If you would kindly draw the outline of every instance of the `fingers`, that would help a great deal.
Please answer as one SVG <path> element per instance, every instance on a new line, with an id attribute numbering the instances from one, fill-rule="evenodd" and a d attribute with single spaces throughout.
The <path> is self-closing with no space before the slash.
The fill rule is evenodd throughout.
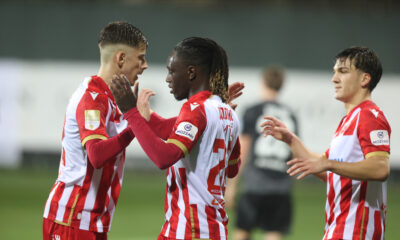
<path id="1" fill-rule="evenodd" d="M 134 84 L 133 88 L 133 92 L 136 97 L 138 97 L 139 86 L 139 82 L 137 80 Z"/>

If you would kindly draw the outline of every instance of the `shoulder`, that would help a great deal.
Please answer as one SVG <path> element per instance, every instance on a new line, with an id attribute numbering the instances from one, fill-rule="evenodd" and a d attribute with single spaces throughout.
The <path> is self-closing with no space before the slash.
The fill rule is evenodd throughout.
<path id="1" fill-rule="evenodd" d="M 361 108 L 360 113 L 359 122 L 359 126 L 369 128 L 377 128 L 391 131 L 389 123 L 386 118 L 383 112 L 377 105 L 372 102 Z"/>

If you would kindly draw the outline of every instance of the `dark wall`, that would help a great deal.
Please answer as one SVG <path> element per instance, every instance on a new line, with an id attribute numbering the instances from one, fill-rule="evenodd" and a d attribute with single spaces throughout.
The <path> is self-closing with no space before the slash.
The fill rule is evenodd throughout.
<path id="1" fill-rule="evenodd" d="M 400 66 L 397 62 L 397 57 L 400 53 L 400 11 L 396 8 L 366 8 L 361 5 L 346 5 L 346 1 L 338 1 L 343 6 L 313 6 L 312 1 L 305 5 L 297 4 L 269 5 L 250 2 L 238 5 L 226 5 L 227 0 L 222 4 L 210 6 L 204 5 L 188 5 L 166 4 L 161 1 L 153 1 L 147 4 L 131 4 L 98 2 L 72 3 L 54 3 L 50 2 L 40 4 L 4 2 L 0 3 L 0 58 L 6 57 L 28 59 L 65 59 L 98 60 L 97 37 L 102 27 L 112 20 L 126 20 L 141 28 L 149 40 L 148 59 L 151 63 L 164 63 L 172 47 L 179 41 L 188 36 L 202 36 L 212 38 L 221 44 L 227 51 L 231 65 L 254 66 L 263 66 L 269 63 L 278 63 L 291 68 L 321 69 L 326 70 L 332 69 L 333 57 L 339 50 L 352 45 L 363 45 L 375 49 L 380 57 L 386 72 L 400 72 Z"/>

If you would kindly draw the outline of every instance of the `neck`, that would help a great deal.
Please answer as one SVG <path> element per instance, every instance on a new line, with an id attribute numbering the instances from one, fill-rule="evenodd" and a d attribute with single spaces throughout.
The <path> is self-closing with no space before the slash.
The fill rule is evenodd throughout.
<path id="1" fill-rule="evenodd" d="M 112 78 L 114 74 L 116 74 L 114 70 L 113 70 L 111 66 L 105 64 L 101 64 L 101 65 L 98 72 L 97 76 L 98 76 L 103 79 L 104 82 L 109 86 L 111 83 Z"/>
<path id="2" fill-rule="evenodd" d="M 200 84 L 192 86 L 192 87 L 189 91 L 188 98 L 189 98 L 194 95 L 195 95 L 200 92 L 205 91 L 210 91 L 210 89 L 208 81 L 200 81 L 199 80 Z"/>
<path id="3" fill-rule="evenodd" d="M 276 101 L 278 97 L 278 92 L 274 90 L 268 88 L 264 88 L 264 90 L 262 94 L 262 99 L 265 101 Z"/>
<path id="4" fill-rule="evenodd" d="M 356 95 L 351 99 L 349 101 L 345 101 L 344 103 L 346 112 L 347 114 L 357 106 L 361 103 L 367 100 L 371 100 L 371 95 L 369 91 L 366 93 L 364 93 Z"/>

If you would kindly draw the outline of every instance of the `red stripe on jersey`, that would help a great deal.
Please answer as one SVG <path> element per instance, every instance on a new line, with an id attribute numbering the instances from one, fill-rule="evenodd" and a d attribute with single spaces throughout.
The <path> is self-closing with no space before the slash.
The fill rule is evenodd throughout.
<path id="1" fill-rule="evenodd" d="M 205 209 L 205 213 L 206 211 L 208 225 L 210 238 L 213 239 L 213 237 L 215 237 L 220 236 L 219 227 L 219 225 L 217 221 L 216 220 L 216 209 L 210 206 L 206 206 Z"/>
<path id="2" fill-rule="evenodd" d="M 337 218 L 336 221 L 336 227 L 334 232 L 334 236 L 338 238 L 343 238 L 344 230 L 346 222 L 346 219 L 349 213 L 350 206 L 352 193 L 352 181 L 351 179 L 340 176 L 341 185 L 340 196 L 341 194 L 340 205 L 340 213 Z"/>
<path id="3" fill-rule="evenodd" d="M 64 167 L 66 165 L 65 158 L 65 150 L 66 149 L 62 148 L 62 159 L 61 157 L 62 162 L 61 162 Z"/>
<path id="4" fill-rule="evenodd" d="M 180 168 L 178 169 L 181 180 L 182 186 L 182 194 L 185 206 L 185 210 L 184 214 L 187 221 L 186 220 L 185 234 L 185 238 L 189 238 L 192 236 L 190 216 L 190 211 L 189 196 L 187 182 L 187 178 L 185 168 Z"/>
<path id="5" fill-rule="evenodd" d="M 364 213 L 364 217 L 362 229 L 362 233 L 360 234 L 362 234 L 361 239 L 363 240 L 367 239 L 364 237 L 366 237 L 367 229 L 369 218 L 369 208 L 367 207 L 365 207 Z"/>
<path id="6" fill-rule="evenodd" d="M 222 209 L 218 209 L 219 212 L 223 220 L 224 219 L 226 218 L 226 214 L 225 210 L 221 208 Z M 226 236 L 228 235 L 227 230 L 227 226 L 229 219 L 226 220 L 222 222 L 224 224 L 225 236 Z"/>
<path id="7" fill-rule="evenodd" d="M 115 206 L 116 204 L 117 206 L 118 198 L 120 193 L 121 187 L 120 180 L 118 172 L 116 172 L 116 173 L 113 180 L 111 187 L 111 196 Z"/>
<path id="8" fill-rule="evenodd" d="M 52 220 L 53 218 L 55 219 L 57 214 L 59 202 L 61 198 L 65 187 L 65 183 L 61 182 L 59 182 L 57 189 L 56 189 L 52 199 L 51 200 L 50 208 L 49 212 L 49 216 Z"/>
<path id="9" fill-rule="evenodd" d="M 76 205 L 76 210 L 74 214 L 74 220 L 76 216 L 76 215 L 82 211 L 84 207 L 87 196 L 91 183 L 93 175 L 94 168 L 93 167 L 89 162 L 89 160 L 87 160 L 87 165 L 86 174 L 81 190 L 81 194 L 78 200 L 77 207 Z M 78 227 L 80 224 L 80 218 L 77 222 Z"/>
<path id="10" fill-rule="evenodd" d="M 97 230 L 92 230 L 94 231 L 98 231 L 95 223 L 98 219 L 103 211 L 105 211 L 104 208 L 108 208 L 108 204 L 106 204 L 107 192 L 108 189 L 111 184 L 113 174 L 114 170 L 114 165 L 116 161 L 116 159 L 111 160 L 113 161 L 108 161 L 103 168 L 102 173 L 101 179 L 99 184 L 95 202 L 91 215 L 90 220 L 91 226 Z"/>
<path id="11" fill-rule="evenodd" d="M 168 210 L 168 184 L 166 184 L 165 194 L 164 203 L 164 213 L 166 214 Z M 160 235 L 165 236 L 166 231 L 168 226 L 168 222 L 165 222 L 162 228 Z M 168 179 L 169 174 L 170 170 L 169 168 L 166 172 L 166 179 Z"/>
<path id="12" fill-rule="evenodd" d="M 169 169 L 171 169 L 171 181 L 170 192 L 172 196 L 171 202 L 171 206 L 172 215 L 170 219 L 170 226 L 169 233 L 168 237 L 175 238 L 176 236 L 176 232 L 179 220 L 179 218 L 180 210 L 178 205 L 179 193 L 179 188 L 177 187 L 176 180 L 175 170 L 173 166 Z"/>
<path id="13" fill-rule="evenodd" d="M 381 216 L 380 211 L 375 211 L 374 214 L 374 231 L 373 235 L 372 240 L 379 240 L 381 239 L 382 231 L 381 220 Z"/>
<path id="14" fill-rule="evenodd" d="M 362 181 L 360 185 L 360 196 L 359 201 L 356 212 L 356 216 L 354 229 L 353 234 L 353 239 L 359 239 L 360 235 L 361 226 L 363 218 L 364 216 L 364 220 L 366 216 L 365 198 L 366 196 L 367 182 Z"/>
<path id="15" fill-rule="evenodd" d="M 66 206 L 65 212 L 63 218 L 63 222 L 65 223 L 69 223 L 69 217 L 70 217 L 73 205 L 75 202 L 77 195 L 79 192 L 81 188 L 80 186 L 76 185 L 75 185 L 71 193 Z"/>
<path id="16" fill-rule="evenodd" d="M 335 195 L 333 183 L 333 173 L 328 173 L 328 177 L 329 189 L 327 198 L 328 200 L 329 207 L 330 213 L 328 221 L 327 220 L 328 225 L 330 225 L 332 224 L 335 217 L 334 211 L 335 203 L 334 201 Z"/>
<path id="17" fill-rule="evenodd" d="M 105 205 L 104 205 L 107 209 L 105 213 L 101 216 L 101 221 L 103 226 L 104 228 L 104 226 L 108 228 L 108 227 L 110 223 L 110 212 L 108 208 L 110 200 L 109 196 L 107 193 L 106 198 Z"/>
<path id="18" fill-rule="evenodd" d="M 192 210 L 193 218 L 194 229 L 193 230 L 192 228 L 193 232 L 195 238 L 200 238 L 200 227 L 198 213 L 197 205 L 195 204 L 191 204 L 193 205 L 190 205 Z"/>

